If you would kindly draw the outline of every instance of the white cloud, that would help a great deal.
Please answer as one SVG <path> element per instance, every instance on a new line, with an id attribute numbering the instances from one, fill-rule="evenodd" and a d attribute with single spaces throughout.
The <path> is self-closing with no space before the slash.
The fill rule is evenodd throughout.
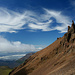
<path id="1" fill-rule="evenodd" d="M 1 36 L 0 37 L 0 53 L 4 54 L 1 56 L 0 55 L 0 59 L 3 59 L 1 60 L 5 59 L 8 60 L 6 59 L 11 59 L 11 60 L 20 58 L 26 54 L 23 53 L 30 52 L 34 52 L 38 51 L 42 49 L 43 46 L 39 45 L 38 46 L 34 45 L 24 44 L 19 41 L 13 41 L 15 42 L 11 41 L 10 41 Z M 13 53 L 17 53 L 13 55 L 12 56 Z M 41 48 L 37 48 L 37 47 L 41 47 Z M 5 57 L 5 55 L 6 55 L 6 56 Z"/>
<path id="2" fill-rule="evenodd" d="M 39 15 L 34 12 L 26 10 L 25 12 L 21 13 L 9 10 L 4 8 L 0 8 L 0 32 L 8 32 L 12 33 L 13 32 L 17 32 L 19 30 L 24 29 L 28 29 L 30 31 L 36 31 L 37 30 L 46 31 L 59 30 L 61 32 L 66 32 L 68 24 L 69 26 L 70 24 L 70 18 L 64 15 L 61 14 L 63 13 L 59 11 L 55 11 L 49 10 L 44 8 L 44 14 L 41 14 Z M 50 18 L 54 18 L 58 24 L 59 23 L 60 23 L 60 27 L 59 25 L 53 25 L 54 22 L 53 19 Z"/>
<path id="3" fill-rule="evenodd" d="M 26 55 L 25 54 L 25 53 L 30 52 L 35 52 L 40 50 L 44 48 L 43 45 L 34 45 L 24 44 L 19 41 L 16 41 L 12 42 L 14 41 L 9 41 L 3 37 L 1 35 L 0 38 L 0 54 L 1 52 L 0 59 L 3 60 L 16 60 Z M 38 48 L 37 49 L 37 47 L 38 47 Z"/>
<path id="4" fill-rule="evenodd" d="M 42 47 L 40 47 L 36 49 L 42 50 Z"/>
<path id="5" fill-rule="evenodd" d="M 19 52 L 25 52 L 38 51 L 40 49 L 37 50 L 35 47 L 35 45 L 24 44 L 19 41 L 14 41 L 16 42 L 10 41 L 9 41 L 6 39 L 0 36 L 0 53 L 6 53 Z"/>
<path id="6" fill-rule="evenodd" d="M 0 8 L 0 32 L 8 32 L 13 33 L 11 32 L 16 32 L 16 30 L 25 29 L 25 27 L 22 27 L 29 22 L 30 22 L 34 20 L 35 22 L 35 19 L 31 17 L 29 17 L 33 15 L 33 12 L 29 11 L 25 11 L 24 13 L 20 13 L 13 11 L 3 8 Z"/>
<path id="7" fill-rule="evenodd" d="M 39 23 L 39 22 L 35 24 L 30 23 L 28 26 L 31 28 L 29 29 L 39 30 L 37 29 L 41 30 L 40 29 L 43 31 L 49 31 L 53 29 L 49 28 L 50 25 L 49 24 L 53 21 L 51 20 L 45 23 Z"/>
<path id="8" fill-rule="evenodd" d="M 15 60 L 16 58 L 16 60 L 22 57 L 23 55 L 24 57 L 27 52 L 35 52 L 40 50 L 44 48 L 43 45 L 33 45 L 21 43 L 20 41 L 13 41 L 15 42 L 11 41 L 10 41 L 1 36 L 0 37 L 0 59 L 3 60 Z"/>
<path id="9" fill-rule="evenodd" d="M 59 30 L 62 34 L 62 32 L 66 32 L 67 30 L 67 26 L 71 24 L 70 22 L 70 18 L 64 15 L 62 15 L 62 12 L 58 11 L 49 10 L 44 8 L 44 9 L 48 15 L 49 17 L 49 14 L 51 18 L 52 17 L 57 21 L 55 22 L 60 23 L 60 25 L 52 26 L 54 27 L 51 29 L 55 30 Z"/>
<path id="10" fill-rule="evenodd" d="M 27 54 L 18 54 L 20 55 L 16 54 L 18 55 L 12 55 L 4 56 L 0 56 L 0 60 L 16 60 L 26 55 Z"/>

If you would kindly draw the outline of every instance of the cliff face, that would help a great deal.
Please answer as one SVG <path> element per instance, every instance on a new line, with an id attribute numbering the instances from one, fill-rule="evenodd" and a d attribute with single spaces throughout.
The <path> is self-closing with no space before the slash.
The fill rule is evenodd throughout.
<path id="1" fill-rule="evenodd" d="M 68 26 L 68 32 L 65 34 L 64 35 L 62 38 L 59 38 L 53 43 L 44 49 L 34 54 L 30 57 L 22 64 L 14 69 L 12 71 L 10 74 L 11 75 L 75 75 L 75 26 L 74 22 L 72 22 L 72 26 L 70 26 L 72 27 Z"/>

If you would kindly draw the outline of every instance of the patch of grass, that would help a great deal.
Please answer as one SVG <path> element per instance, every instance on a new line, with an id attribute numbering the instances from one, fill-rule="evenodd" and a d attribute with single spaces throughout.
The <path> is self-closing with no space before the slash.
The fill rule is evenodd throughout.
<path id="1" fill-rule="evenodd" d="M 8 68 L 10 67 L 4 66 L 0 66 L 0 75 L 9 75 L 9 72 L 13 69 Z"/>

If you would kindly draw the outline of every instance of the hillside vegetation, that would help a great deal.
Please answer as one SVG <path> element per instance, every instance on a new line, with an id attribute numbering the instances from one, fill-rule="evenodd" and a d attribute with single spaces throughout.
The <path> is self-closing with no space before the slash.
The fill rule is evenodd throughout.
<path id="1" fill-rule="evenodd" d="M 13 69 L 8 68 L 10 67 L 4 66 L 0 66 L 0 75 L 9 75 L 9 72 Z"/>

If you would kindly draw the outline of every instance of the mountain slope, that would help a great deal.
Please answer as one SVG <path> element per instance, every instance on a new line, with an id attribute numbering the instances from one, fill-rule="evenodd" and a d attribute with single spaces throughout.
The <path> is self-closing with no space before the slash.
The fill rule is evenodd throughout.
<path id="1" fill-rule="evenodd" d="M 27 53 L 26 55 L 21 58 L 17 60 L 0 60 L 0 66 L 8 66 L 10 68 L 14 68 L 20 65 L 21 64 L 28 58 L 35 53 L 32 52 L 31 53 Z"/>
<path id="2" fill-rule="evenodd" d="M 29 58 L 22 64 L 14 69 L 10 72 L 10 75 L 75 75 L 75 25 L 73 21 L 71 28 L 69 25 L 68 28 L 68 32 L 65 34 L 64 35 L 62 38 L 57 38 L 57 40 L 53 43 L 44 49 L 34 54 Z"/>
<path id="3" fill-rule="evenodd" d="M 27 54 L 21 58 L 15 61 L 17 62 L 22 64 L 22 63 L 32 55 L 35 53 L 33 52 Z"/>

